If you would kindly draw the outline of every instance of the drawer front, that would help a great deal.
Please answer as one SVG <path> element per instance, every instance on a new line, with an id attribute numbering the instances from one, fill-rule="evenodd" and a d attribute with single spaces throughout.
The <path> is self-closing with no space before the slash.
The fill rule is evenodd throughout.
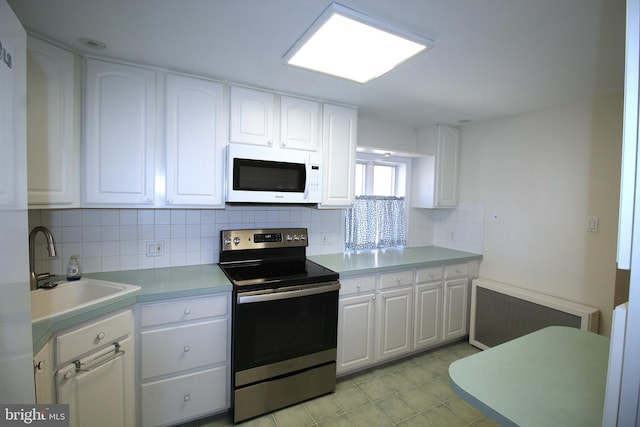
<path id="1" fill-rule="evenodd" d="M 133 317 L 130 309 L 115 315 L 92 323 L 56 337 L 57 359 L 58 365 L 78 358 L 86 353 L 111 344 L 132 333 L 133 325 Z"/>
<path id="2" fill-rule="evenodd" d="M 344 295 L 371 292 L 375 291 L 375 278 L 374 274 L 369 276 L 349 277 L 350 278 L 340 279 L 341 288 L 339 293 Z"/>
<path id="3" fill-rule="evenodd" d="M 380 274 L 380 288 L 382 289 L 394 287 L 412 285 L 413 283 L 413 270 L 401 270 L 399 271 L 389 272 Z"/>
<path id="4" fill-rule="evenodd" d="M 226 390 L 228 375 L 226 366 L 213 368 L 155 382 L 146 383 L 141 386 L 142 426 L 173 425 L 180 421 L 202 416 L 222 410 L 228 407 L 226 395 Z"/>
<path id="5" fill-rule="evenodd" d="M 141 358 L 141 377 L 145 379 L 227 361 L 228 324 L 226 319 L 215 319 L 205 322 L 141 332 L 140 354 Z"/>
<path id="6" fill-rule="evenodd" d="M 174 300 L 168 302 L 152 303 L 142 305 L 140 309 L 140 323 L 141 327 L 151 326 L 184 321 L 201 319 L 203 318 L 227 315 L 228 308 L 229 295 L 225 292 L 224 294 Z"/>
<path id="7" fill-rule="evenodd" d="M 468 263 L 461 263 L 459 264 L 446 265 L 445 270 L 445 278 L 464 277 L 468 276 Z"/>
<path id="8" fill-rule="evenodd" d="M 416 273 L 416 282 L 419 283 L 432 281 L 441 280 L 443 276 L 443 270 L 442 266 L 436 266 L 438 267 L 433 267 L 419 268 Z"/>

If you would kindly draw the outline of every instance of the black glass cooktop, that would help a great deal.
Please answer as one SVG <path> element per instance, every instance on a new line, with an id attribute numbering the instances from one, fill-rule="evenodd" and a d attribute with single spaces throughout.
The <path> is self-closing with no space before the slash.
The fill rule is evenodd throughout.
<path id="1" fill-rule="evenodd" d="M 307 259 L 290 259 L 288 260 L 246 262 L 235 264 L 221 265 L 221 268 L 233 284 L 243 289 L 253 288 L 252 289 L 270 286 L 280 287 L 301 284 L 319 283 L 338 280 L 339 275 L 335 272 Z"/>

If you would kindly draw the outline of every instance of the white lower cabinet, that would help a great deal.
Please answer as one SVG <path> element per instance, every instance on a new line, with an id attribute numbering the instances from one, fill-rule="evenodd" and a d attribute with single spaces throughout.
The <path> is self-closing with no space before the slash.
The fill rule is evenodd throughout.
<path id="1" fill-rule="evenodd" d="M 365 367 L 374 362 L 374 326 L 375 294 L 371 293 L 360 296 L 353 296 L 345 298 L 339 300 L 338 334 L 337 373 Z"/>
<path id="2" fill-rule="evenodd" d="M 341 279 L 341 285 L 338 316 L 338 331 L 337 374 L 347 372 L 368 366 L 375 362 L 374 348 L 375 342 L 374 327 L 375 323 L 376 275 Z"/>
<path id="3" fill-rule="evenodd" d="M 144 426 L 171 425 L 217 413 L 229 407 L 230 315 L 230 295 L 226 293 L 196 298 L 186 298 L 153 303 L 140 304 L 137 308 L 139 326 L 139 359 L 140 423 Z"/>
<path id="4" fill-rule="evenodd" d="M 378 336 L 379 340 L 378 351 L 378 360 L 384 360 L 394 358 L 409 353 L 412 348 L 413 313 L 412 304 L 413 288 L 407 287 L 396 289 L 381 292 L 378 301 L 379 325 Z"/>
<path id="5" fill-rule="evenodd" d="M 444 314 L 443 312 L 444 323 L 443 340 L 449 340 L 464 336 L 468 333 L 469 315 L 469 288 L 468 267 L 466 263 L 451 265 L 446 267 L 444 284 Z"/>
<path id="6" fill-rule="evenodd" d="M 135 387 L 135 350 L 133 334 L 133 317 L 130 309 L 70 330 L 64 331 L 52 339 L 55 346 L 54 356 L 57 370 L 54 375 L 57 403 L 69 405 L 69 426 L 134 426 L 136 406 Z"/>
<path id="7" fill-rule="evenodd" d="M 219 386 L 227 382 L 228 371 L 226 366 L 219 366 L 187 374 L 179 375 L 169 378 L 144 383 L 141 387 L 141 404 L 143 408 L 143 425 L 163 425 L 172 424 L 178 420 L 190 419 L 212 412 L 212 408 L 225 409 L 228 405 L 226 394 Z"/>
<path id="8" fill-rule="evenodd" d="M 470 268 L 468 262 L 457 264 L 420 267 L 416 269 L 391 271 L 375 274 L 342 278 L 339 303 L 337 363 L 338 375 L 373 366 L 377 363 L 398 358 L 411 353 L 431 348 L 462 337 L 468 333 L 469 311 L 469 276 L 477 275 L 476 268 Z"/>

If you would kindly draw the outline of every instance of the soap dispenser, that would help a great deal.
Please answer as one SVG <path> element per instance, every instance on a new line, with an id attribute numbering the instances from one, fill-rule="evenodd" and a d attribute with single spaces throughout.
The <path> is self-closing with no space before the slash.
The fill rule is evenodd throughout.
<path id="1" fill-rule="evenodd" d="M 70 281 L 79 280 L 81 277 L 81 266 L 78 259 L 79 255 L 72 255 L 67 265 L 67 280 Z"/>

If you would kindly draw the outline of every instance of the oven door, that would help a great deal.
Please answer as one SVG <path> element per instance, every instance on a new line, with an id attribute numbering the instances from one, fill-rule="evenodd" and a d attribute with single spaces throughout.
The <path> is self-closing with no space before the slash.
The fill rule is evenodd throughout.
<path id="1" fill-rule="evenodd" d="M 233 357 L 236 387 L 280 375 L 330 362 L 335 361 L 337 338 L 337 320 L 339 281 L 321 284 L 309 285 L 242 293 L 237 293 L 234 316 Z"/>

